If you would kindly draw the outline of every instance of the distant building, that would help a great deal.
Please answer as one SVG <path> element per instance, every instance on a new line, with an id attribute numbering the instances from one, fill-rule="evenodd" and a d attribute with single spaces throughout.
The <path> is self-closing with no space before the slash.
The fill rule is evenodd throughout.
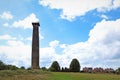
<path id="1" fill-rule="evenodd" d="M 94 68 L 94 69 L 91 67 L 84 67 L 83 70 L 83 72 L 92 73 L 113 73 L 114 71 L 114 69 L 110 68 L 102 69 L 104 68 L 98 67 Z"/>
<path id="2" fill-rule="evenodd" d="M 110 68 L 106 68 L 104 71 L 107 73 L 115 72 L 114 71 L 114 69 Z"/>
<path id="3" fill-rule="evenodd" d="M 85 67 L 84 69 L 83 67 L 83 72 L 87 72 L 91 73 L 93 71 L 92 67 Z"/>
<path id="4" fill-rule="evenodd" d="M 104 69 L 100 67 L 99 68 L 95 68 L 94 67 L 93 72 L 104 72 Z"/>

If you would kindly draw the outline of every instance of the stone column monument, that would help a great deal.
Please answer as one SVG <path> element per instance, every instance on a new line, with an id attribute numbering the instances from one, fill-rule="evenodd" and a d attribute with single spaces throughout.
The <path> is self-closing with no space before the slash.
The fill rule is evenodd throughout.
<path id="1" fill-rule="evenodd" d="M 40 24 L 38 22 L 34 22 L 33 24 L 32 22 L 33 27 L 33 31 L 32 40 L 32 58 L 31 65 L 32 63 L 31 68 L 32 69 L 39 69 L 40 68 L 39 65 L 39 28 Z"/>

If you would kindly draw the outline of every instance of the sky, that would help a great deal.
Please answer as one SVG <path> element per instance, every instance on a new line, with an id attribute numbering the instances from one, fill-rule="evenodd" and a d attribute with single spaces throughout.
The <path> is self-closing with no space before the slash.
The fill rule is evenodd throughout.
<path id="1" fill-rule="evenodd" d="M 31 66 L 31 56 L 32 36 L 32 32 L 33 28 L 31 23 L 34 22 L 39 22 L 40 24 L 39 30 L 40 44 L 40 67 L 45 67 L 49 68 L 53 61 L 58 61 L 59 65 L 62 67 L 69 67 L 70 63 L 74 57 L 75 58 L 78 59 L 82 68 L 85 67 L 93 67 L 93 68 L 97 67 L 110 68 L 110 67 L 116 69 L 120 66 L 120 0 L 19 0 L 1 0 L 0 3 L 0 58 L 4 63 L 9 64 L 15 65 L 19 67 L 23 66 L 27 68 Z"/>

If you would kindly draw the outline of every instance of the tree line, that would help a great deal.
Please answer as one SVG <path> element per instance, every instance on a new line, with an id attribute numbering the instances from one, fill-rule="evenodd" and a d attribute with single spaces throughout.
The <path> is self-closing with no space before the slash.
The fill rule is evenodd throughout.
<path id="1" fill-rule="evenodd" d="M 56 61 L 53 62 L 51 66 L 48 70 L 51 71 L 58 72 L 58 71 L 67 72 L 80 72 L 80 64 L 78 60 L 77 59 L 73 59 L 70 64 L 70 68 L 65 68 L 67 67 L 63 68 L 63 66 L 61 70 L 59 63 Z M 21 66 L 23 67 L 19 68 L 13 65 L 8 65 L 4 63 L 0 60 L 0 70 L 14 70 L 21 69 L 25 69 L 25 67 Z M 47 70 L 45 67 L 40 68 L 43 70 Z M 26 69 L 28 70 L 32 69 L 30 68 Z"/>
<path id="2" fill-rule="evenodd" d="M 72 60 L 70 64 L 68 69 L 67 67 L 63 68 L 65 67 L 60 67 L 59 63 L 57 61 L 53 61 L 53 62 L 48 70 L 46 67 L 42 67 L 41 70 L 46 70 L 54 72 L 93 72 L 92 71 L 92 69 L 88 67 L 89 68 L 86 67 L 82 69 L 84 70 L 80 71 L 80 67 L 81 68 L 79 61 L 75 58 L 73 59 Z M 20 69 L 25 70 L 25 67 L 23 66 L 22 66 L 19 68 L 14 65 L 10 65 L 3 63 L 0 59 L 0 70 L 15 70 Z M 120 74 L 120 67 L 114 71 L 115 72 L 113 73 Z M 30 66 L 29 68 L 26 69 L 27 70 L 31 70 Z M 98 70 L 102 70 L 102 68 L 99 69 L 98 67 L 97 70 L 99 72 Z M 91 71 L 90 71 L 90 70 L 91 70 Z"/>
<path id="3" fill-rule="evenodd" d="M 120 67 L 118 69 L 116 69 L 117 70 L 111 71 L 112 70 L 112 68 L 107 68 L 104 71 L 103 68 L 96 68 L 93 70 L 92 68 L 89 69 L 89 67 L 88 68 L 87 67 L 83 68 L 83 70 L 80 71 L 81 66 L 80 65 L 79 61 L 77 59 L 72 59 L 71 63 L 70 63 L 69 68 L 66 67 L 65 68 L 62 67 L 62 69 L 57 61 L 53 61 L 52 65 L 50 67 L 48 70 L 53 71 L 53 72 L 83 72 L 86 73 L 87 71 L 88 73 L 94 73 L 94 70 L 96 70 L 95 72 L 115 73 L 115 74 L 120 74 Z M 45 69 L 45 66 L 44 69 Z M 108 69 L 108 70 L 107 69 Z M 102 70 L 102 71 L 101 71 Z M 108 72 L 107 71 L 108 71 Z"/>
<path id="4" fill-rule="evenodd" d="M 67 67 L 63 68 L 63 66 L 61 70 L 59 63 L 56 61 L 54 61 L 49 69 L 50 71 L 59 72 L 57 71 L 66 72 L 80 72 L 80 67 L 81 67 L 79 62 L 76 58 L 72 60 L 68 69 Z"/>
<path id="5" fill-rule="evenodd" d="M 23 67 L 23 66 L 19 68 L 14 65 L 10 65 L 3 63 L 0 59 L 0 70 L 14 70 L 21 69 L 25 69 L 25 67 Z"/>

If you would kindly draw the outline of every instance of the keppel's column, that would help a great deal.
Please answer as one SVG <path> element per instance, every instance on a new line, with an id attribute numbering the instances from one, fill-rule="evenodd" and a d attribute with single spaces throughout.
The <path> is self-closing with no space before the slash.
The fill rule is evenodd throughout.
<path id="1" fill-rule="evenodd" d="M 37 21 L 36 23 L 32 23 L 33 27 L 33 31 L 32 42 L 32 64 L 31 68 L 34 69 L 39 69 L 39 27 L 40 25 Z"/>

